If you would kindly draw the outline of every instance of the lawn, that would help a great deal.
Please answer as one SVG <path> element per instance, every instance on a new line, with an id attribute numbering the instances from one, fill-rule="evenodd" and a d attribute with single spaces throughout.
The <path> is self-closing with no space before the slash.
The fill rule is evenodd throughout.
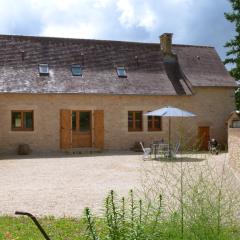
<path id="1" fill-rule="evenodd" d="M 83 219 L 65 218 L 60 218 L 58 219 L 50 217 L 41 219 L 39 221 L 49 236 L 53 240 L 80 240 L 93 239 L 88 237 L 86 225 L 85 221 Z M 0 240 L 39 240 L 44 239 L 43 237 L 36 227 L 31 221 L 30 219 L 22 217 L 18 218 L 5 216 L 1 216 L 0 219 Z M 200 239 L 236 240 L 240 240 L 240 227 L 229 227 L 222 230 L 223 234 L 220 236 L 215 238 L 211 233 L 207 237 L 205 232 L 203 238 L 195 238 L 189 237 L 183 238 L 191 240 Z M 174 222 L 165 222 L 162 226 L 161 222 L 161 229 L 164 233 L 162 237 L 158 238 L 155 237 L 151 238 L 151 233 L 149 234 L 150 236 L 149 240 L 156 239 L 164 239 L 166 240 L 181 239 L 181 233 L 177 230 L 180 230 L 174 226 Z M 102 237 L 101 239 L 108 239 L 110 240 L 115 238 L 107 238 L 105 232 L 106 234 L 106 225 L 103 221 L 99 219 L 95 220 L 97 223 L 97 229 L 103 230 Z M 159 228 L 155 231 L 159 233 Z M 137 238 L 138 240 L 142 239 L 141 237 Z M 133 239 L 130 235 L 129 239 Z"/>
<path id="2" fill-rule="evenodd" d="M 62 239 L 77 240 L 86 239 L 82 236 L 86 233 L 86 226 L 84 226 L 83 221 L 78 219 L 70 218 L 62 218 L 56 219 L 52 217 L 48 217 L 50 218 L 45 218 L 38 220 L 51 239 L 58 240 Z M 18 218 L 5 216 L 1 216 L 0 219 L 0 239 L 17 240 L 26 240 L 31 239 L 38 240 L 44 239 L 40 232 L 37 228 L 35 224 L 29 218 L 23 217 Z"/>

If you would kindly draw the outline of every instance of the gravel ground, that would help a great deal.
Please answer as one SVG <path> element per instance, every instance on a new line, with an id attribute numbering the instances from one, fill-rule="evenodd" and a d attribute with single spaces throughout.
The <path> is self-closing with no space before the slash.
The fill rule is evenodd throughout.
<path id="1" fill-rule="evenodd" d="M 14 156 L 1 156 L 0 165 L 0 214 L 4 214 L 13 215 L 16 210 L 30 212 L 39 216 L 47 215 L 60 216 L 78 216 L 82 214 L 83 210 L 86 206 L 93 208 L 95 212 L 101 211 L 104 197 L 112 188 L 120 195 L 127 195 L 130 189 L 146 190 L 149 175 L 159 175 L 154 172 L 158 169 L 169 171 L 174 176 L 179 174 L 180 160 L 176 162 L 158 161 L 142 161 L 141 155 L 128 153 L 109 153 L 105 154 L 83 156 L 79 155 L 33 156 L 24 157 Z M 193 171 L 196 172 L 200 165 L 207 164 L 221 172 L 224 163 L 227 158 L 227 154 L 221 154 L 217 156 L 210 157 L 207 154 L 185 155 L 181 166 L 194 166 Z"/>

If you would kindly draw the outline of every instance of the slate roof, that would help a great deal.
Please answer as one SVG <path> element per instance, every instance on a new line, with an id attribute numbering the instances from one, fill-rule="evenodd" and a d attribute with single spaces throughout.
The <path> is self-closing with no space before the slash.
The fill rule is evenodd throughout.
<path id="1" fill-rule="evenodd" d="M 57 38 L 8 35 L 0 35 L 0 93 L 75 93 L 114 94 L 147 95 L 192 95 L 192 87 L 236 87 L 234 79 L 230 77 L 213 47 L 208 47 L 181 45 L 173 45 L 173 52 L 177 54 L 178 62 L 172 63 L 165 63 L 163 54 L 160 49 L 160 44 L 112 41 Z M 71 64 L 81 64 L 83 71 L 83 76 L 71 76 Z M 38 64 L 49 64 L 49 76 L 39 76 Z M 116 71 L 116 66 L 125 66 L 127 73 L 127 78 L 118 78 Z"/>

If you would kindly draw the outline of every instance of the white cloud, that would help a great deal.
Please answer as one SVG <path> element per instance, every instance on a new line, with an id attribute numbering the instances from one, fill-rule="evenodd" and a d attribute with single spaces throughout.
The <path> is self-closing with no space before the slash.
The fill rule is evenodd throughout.
<path id="1" fill-rule="evenodd" d="M 147 2 L 148 1 L 118 0 L 117 2 L 117 6 L 120 12 L 119 20 L 123 27 L 125 27 L 129 28 L 134 26 L 138 26 L 143 27 L 149 30 L 150 30 L 154 27 L 154 23 L 158 20 L 151 6 L 151 1 Z"/>
<path id="2" fill-rule="evenodd" d="M 137 23 L 136 22 L 135 14 L 133 4 L 131 4 L 129 0 L 118 0 L 117 2 L 117 6 L 121 13 L 120 17 L 119 18 L 120 23 L 124 26 L 129 27 L 130 27 Z"/>
<path id="3" fill-rule="evenodd" d="M 40 35 L 43 36 L 63 37 L 80 38 L 84 38 L 88 39 L 95 38 L 99 35 L 98 30 L 93 24 L 91 24 L 83 23 L 85 24 L 79 23 L 76 24 L 72 26 L 58 25 L 47 25 L 41 33 Z"/>
<path id="4" fill-rule="evenodd" d="M 115 0 L 95 0 L 94 4 L 92 5 L 96 8 L 105 8 L 113 2 Z"/>
<path id="5" fill-rule="evenodd" d="M 142 10 L 144 11 L 142 15 L 139 19 L 138 25 L 146 28 L 147 29 L 152 30 L 157 21 L 157 18 L 155 14 L 151 8 L 149 7 L 151 6 L 146 5 Z"/>
<path id="6" fill-rule="evenodd" d="M 87 3 L 87 0 L 80 0 L 82 1 L 74 0 L 40 0 L 42 1 L 36 0 L 29 0 L 29 3 L 36 8 L 38 8 L 40 12 L 40 10 L 54 9 L 57 10 L 69 11 L 73 8 L 77 6 L 84 4 L 82 3 Z"/>
<path id="7" fill-rule="evenodd" d="M 43 28 L 39 35 L 48 36 L 64 37 L 81 38 L 97 38 L 99 34 L 100 29 L 98 25 L 101 21 L 97 12 L 100 9 L 105 7 L 111 0 L 52 0 L 30 0 L 31 3 L 34 9 L 38 9 L 39 12 L 42 12 L 41 17 L 42 24 Z"/>
<path id="8" fill-rule="evenodd" d="M 0 33 L 6 34 L 41 35 L 87 38 L 91 38 L 142 41 L 158 41 L 158 36 L 164 32 L 174 32 L 174 42 L 189 44 L 204 44 L 216 46 L 223 56 L 225 51 L 222 47 L 226 41 L 232 37 L 234 32 L 233 26 L 224 19 L 224 12 L 230 10 L 230 5 L 228 0 L 218 0 L 217 6 L 215 1 L 203 0 L 200 1 L 190 0 L 88 0 L 5 0 L 0 0 Z"/>

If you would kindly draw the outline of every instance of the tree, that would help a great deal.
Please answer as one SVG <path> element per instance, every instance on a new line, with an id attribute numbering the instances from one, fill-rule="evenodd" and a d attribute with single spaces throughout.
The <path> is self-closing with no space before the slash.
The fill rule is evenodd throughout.
<path id="1" fill-rule="evenodd" d="M 225 47 L 229 49 L 227 52 L 227 57 L 224 62 L 224 64 L 232 64 L 233 66 L 231 70 L 230 71 L 231 76 L 235 78 L 236 80 L 240 80 L 240 0 L 229 0 L 232 6 L 232 12 L 228 13 L 225 13 L 225 15 L 226 19 L 232 23 L 236 24 L 235 25 L 236 34 L 234 38 L 225 43 Z M 236 105 L 237 109 L 240 109 L 240 89 L 238 89 L 235 94 L 236 100 Z"/>

